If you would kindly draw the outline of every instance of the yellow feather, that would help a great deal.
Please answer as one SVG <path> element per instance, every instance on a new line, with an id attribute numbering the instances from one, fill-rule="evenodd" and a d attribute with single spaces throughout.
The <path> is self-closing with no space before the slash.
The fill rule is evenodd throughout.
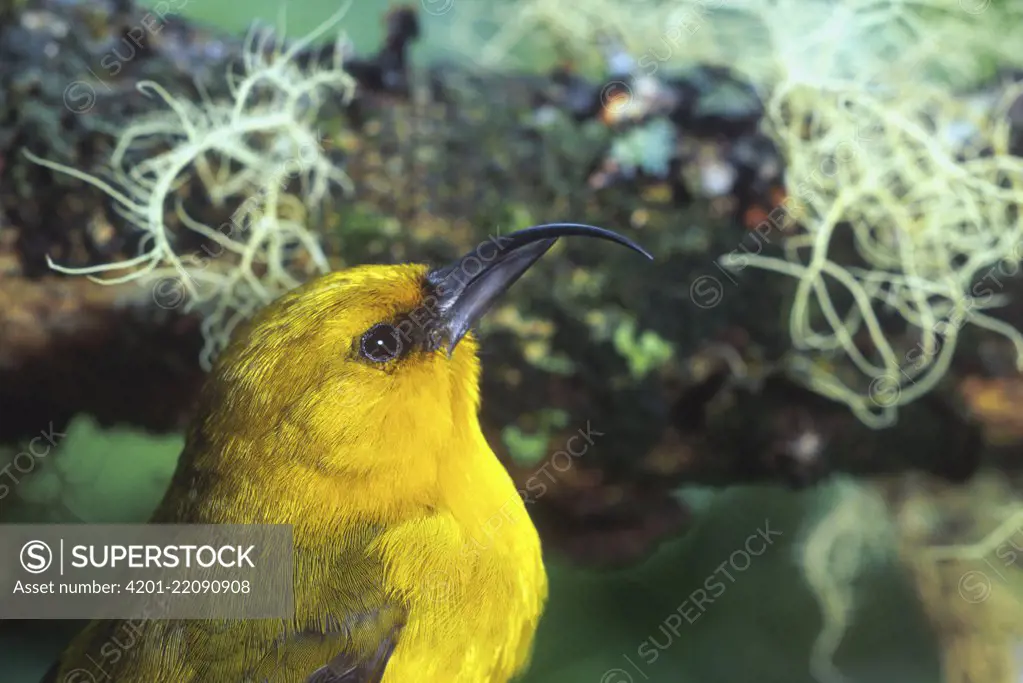
<path id="1" fill-rule="evenodd" d="M 153 521 L 187 523 L 283 523 L 295 526 L 295 619 L 238 622 L 170 621 L 144 623 L 135 643 L 105 669 L 118 683 L 238 683 L 242 681 L 300 682 L 341 652 L 358 661 L 367 660 L 396 628 L 397 642 L 383 676 L 382 683 L 504 683 L 526 666 L 548 590 L 538 536 L 513 483 L 484 439 L 478 421 L 480 368 L 474 339 L 467 335 L 450 356 L 443 350 L 421 353 L 393 366 L 376 366 L 353 358 L 352 347 L 372 325 L 423 305 L 424 266 L 363 266 L 323 277 L 279 299 L 241 330 L 219 361 L 203 393 L 176 475 Z M 128 622 L 96 622 L 74 641 L 62 659 L 58 681 L 98 652 Z"/>

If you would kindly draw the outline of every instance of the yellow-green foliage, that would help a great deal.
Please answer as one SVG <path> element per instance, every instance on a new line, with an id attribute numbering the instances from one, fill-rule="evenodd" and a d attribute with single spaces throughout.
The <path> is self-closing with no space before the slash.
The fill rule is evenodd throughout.
<path id="1" fill-rule="evenodd" d="M 91 183 L 113 197 L 125 219 L 145 233 L 144 253 L 124 261 L 81 268 L 67 268 L 51 262 L 51 267 L 64 273 L 89 274 L 128 270 L 123 276 L 92 279 L 105 285 L 134 280 L 157 284 L 152 296 L 163 306 L 203 307 L 206 344 L 202 360 L 207 367 L 236 325 L 262 306 L 315 273 L 329 270 L 317 236 L 309 230 L 309 213 L 329 195 L 333 184 L 350 190 L 350 178 L 325 153 L 317 126 L 317 113 L 327 98 L 351 98 L 355 83 L 342 67 L 344 47 L 340 34 L 333 45 L 330 63 L 300 67 L 295 56 L 337 24 L 347 10 L 348 3 L 310 34 L 285 47 L 272 30 L 252 30 L 243 51 L 242 76 L 227 74 L 231 99 L 191 101 L 173 95 L 157 82 L 141 81 L 138 90 L 161 98 L 169 110 L 145 116 L 128 125 L 118 140 L 110 159 L 114 182 L 110 183 L 82 171 L 26 153 L 33 161 Z M 194 177 L 200 181 L 214 205 L 234 210 L 230 221 L 215 228 L 187 216 L 175 191 Z M 182 226 L 211 240 L 217 246 L 192 254 L 181 254 L 163 217 L 172 202 Z M 132 166 L 126 160 L 148 149 L 156 150 Z M 304 262 L 308 264 L 297 273 L 288 263 Z M 300 188 L 297 194 L 287 189 L 297 181 Z"/>
<path id="2" fill-rule="evenodd" d="M 109 430 L 101 428 L 95 419 L 86 415 L 79 415 L 71 421 L 53 448 L 45 448 L 46 442 L 21 445 L 20 452 L 33 455 L 33 460 L 13 463 L 4 449 L 0 449 L 0 466 L 7 466 L 7 475 L 0 480 L 7 487 L 0 490 L 0 516 L 5 522 L 34 523 L 42 522 L 137 523 L 148 519 L 161 497 L 174 471 L 183 443 L 181 435 L 156 436 L 128 428 Z"/>

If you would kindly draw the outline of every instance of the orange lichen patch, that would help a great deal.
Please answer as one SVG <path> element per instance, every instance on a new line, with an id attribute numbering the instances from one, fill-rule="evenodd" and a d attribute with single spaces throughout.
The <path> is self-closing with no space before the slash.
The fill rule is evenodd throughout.
<path id="1" fill-rule="evenodd" d="M 765 221 L 768 220 L 769 214 L 765 208 L 759 205 L 753 205 L 746 209 L 743 218 L 743 225 L 748 230 L 752 230 Z"/>
<path id="2" fill-rule="evenodd" d="M 1023 441 L 1023 412 L 1018 408 L 1023 402 L 1023 377 L 989 379 L 973 376 L 964 378 L 960 383 L 959 390 L 971 412 L 986 428 L 988 441 L 996 446 Z"/>
<path id="3" fill-rule="evenodd" d="M 770 199 L 772 206 L 776 207 L 782 205 L 788 197 L 784 187 L 775 185 L 770 192 Z"/>
<path id="4" fill-rule="evenodd" d="M 601 121 L 609 127 L 613 127 L 622 122 L 639 118 L 642 111 L 642 105 L 636 99 L 632 91 L 622 83 L 611 83 L 601 91 L 601 110 L 599 116 Z"/>
<path id="5" fill-rule="evenodd" d="M 743 216 L 743 223 L 747 230 L 752 230 L 766 222 L 770 223 L 774 228 L 779 228 L 784 231 L 790 231 L 803 208 L 799 200 L 788 195 L 782 186 L 772 186 L 763 204 L 754 204 L 747 208 Z M 785 213 L 781 216 L 777 215 L 779 207 Z"/>

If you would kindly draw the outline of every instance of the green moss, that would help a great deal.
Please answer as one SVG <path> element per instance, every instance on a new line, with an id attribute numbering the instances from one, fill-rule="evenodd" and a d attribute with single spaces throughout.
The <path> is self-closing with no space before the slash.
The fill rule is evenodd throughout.
<path id="1" fill-rule="evenodd" d="M 343 204 L 330 216 L 327 228 L 333 252 L 344 255 L 348 259 L 355 259 L 366 254 L 385 251 L 390 241 L 399 235 L 401 228 L 399 221 L 394 217 L 381 214 L 372 207 L 364 203 Z"/>
<path id="2" fill-rule="evenodd" d="M 503 429 L 501 435 L 502 441 L 515 461 L 522 464 L 533 464 L 542 460 L 546 454 L 547 446 L 554 431 L 565 427 L 568 423 L 569 415 L 564 411 L 556 409 L 544 409 L 533 415 L 524 416 L 527 421 L 531 421 L 539 425 L 533 433 L 528 433 L 516 425 L 509 425 Z"/>
<path id="3" fill-rule="evenodd" d="M 654 332 L 649 330 L 643 332 L 637 336 L 637 329 L 635 321 L 627 320 L 618 326 L 612 338 L 615 349 L 627 362 L 630 373 L 635 379 L 642 379 L 651 371 L 666 363 L 673 355 L 673 346 Z"/>
<path id="4" fill-rule="evenodd" d="M 558 353 L 543 356 L 535 360 L 532 364 L 540 369 L 553 374 L 566 375 L 571 375 L 576 371 L 577 365 L 566 354 Z"/>
<path id="5" fill-rule="evenodd" d="M 540 160 L 544 182 L 562 194 L 571 194 L 586 183 L 586 177 L 595 160 L 603 154 L 611 140 L 611 134 L 607 126 L 599 121 L 589 121 L 581 125 L 572 120 L 568 114 L 559 110 L 547 109 L 533 121 L 544 139 Z"/>

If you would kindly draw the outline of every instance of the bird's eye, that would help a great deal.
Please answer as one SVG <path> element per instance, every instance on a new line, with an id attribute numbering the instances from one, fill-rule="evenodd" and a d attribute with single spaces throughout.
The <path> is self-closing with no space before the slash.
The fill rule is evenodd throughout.
<path id="1" fill-rule="evenodd" d="M 361 352 L 364 357 L 372 361 L 380 363 L 394 359 L 401 354 L 403 348 L 400 336 L 396 328 L 388 324 L 381 323 L 374 326 L 361 337 Z"/>

